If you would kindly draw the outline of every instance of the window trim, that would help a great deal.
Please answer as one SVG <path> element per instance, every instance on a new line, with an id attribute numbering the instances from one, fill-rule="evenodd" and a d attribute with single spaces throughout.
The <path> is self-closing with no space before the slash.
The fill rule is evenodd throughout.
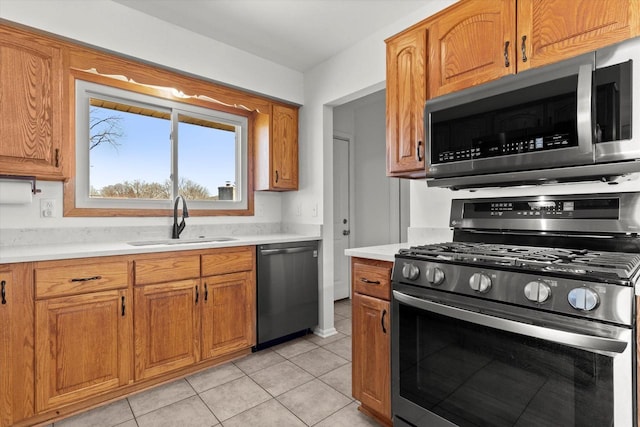
<path id="1" fill-rule="evenodd" d="M 88 167 L 88 150 L 86 150 L 86 171 L 80 171 L 82 158 L 76 158 L 83 155 L 82 142 L 82 130 L 77 125 L 82 119 L 81 107 L 77 101 L 81 96 L 82 89 L 88 87 L 91 92 L 99 97 L 133 93 L 137 100 L 125 96 L 115 97 L 120 102 L 139 104 L 146 104 L 156 109 L 169 106 L 181 114 L 204 115 L 210 119 L 217 116 L 226 121 L 239 122 L 247 130 L 238 136 L 244 140 L 240 145 L 240 155 L 237 160 L 245 170 L 237 178 L 237 184 L 241 191 L 241 201 L 189 201 L 190 216 L 254 216 L 253 150 L 254 126 L 255 112 L 240 108 L 229 107 L 214 100 L 209 101 L 196 98 L 181 99 L 172 88 L 155 87 L 84 72 L 76 72 L 71 75 L 70 94 L 71 130 L 74 135 L 73 149 L 72 178 L 65 183 L 64 192 L 65 216 L 79 216 L 86 217 L 115 216 L 130 217 L 167 216 L 173 213 L 173 201 L 143 201 L 145 207 L 127 206 L 101 202 L 114 202 L 95 199 L 88 205 L 77 198 L 80 191 L 89 192 Z M 88 105 L 85 104 L 85 119 L 88 124 Z M 178 161 L 172 153 L 172 162 Z M 87 104 L 90 97 L 84 96 Z"/>

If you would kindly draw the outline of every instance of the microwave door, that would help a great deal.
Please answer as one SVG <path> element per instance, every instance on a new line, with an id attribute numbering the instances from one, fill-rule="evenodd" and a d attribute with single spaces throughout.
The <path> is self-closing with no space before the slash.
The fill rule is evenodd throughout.
<path id="1" fill-rule="evenodd" d="M 529 171 L 594 164 L 593 85 L 594 53 L 546 67 L 527 71 L 515 76 L 508 76 L 497 81 L 428 101 L 425 107 L 425 126 L 427 131 L 428 177 L 437 178 Z"/>

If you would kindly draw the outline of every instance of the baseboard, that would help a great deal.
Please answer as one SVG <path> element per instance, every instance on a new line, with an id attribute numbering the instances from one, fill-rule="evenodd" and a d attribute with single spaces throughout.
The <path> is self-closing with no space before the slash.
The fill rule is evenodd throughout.
<path id="1" fill-rule="evenodd" d="M 316 335 L 320 336 L 322 338 L 326 338 L 333 335 L 337 334 L 339 332 L 333 327 L 325 329 L 321 329 L 317 327 L 313 329 L 313 333 Z"/>

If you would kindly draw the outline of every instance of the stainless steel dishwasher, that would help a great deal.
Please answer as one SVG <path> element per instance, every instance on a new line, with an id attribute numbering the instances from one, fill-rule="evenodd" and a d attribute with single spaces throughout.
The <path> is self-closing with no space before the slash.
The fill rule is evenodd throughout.
<path id="1" fill-rule="evenodd" d="M 257 246 L 257 342 L 256 349 L 261 349 L 301 334 L 318 324 L 318 240 L 301 242 L 261 245 Z"/>

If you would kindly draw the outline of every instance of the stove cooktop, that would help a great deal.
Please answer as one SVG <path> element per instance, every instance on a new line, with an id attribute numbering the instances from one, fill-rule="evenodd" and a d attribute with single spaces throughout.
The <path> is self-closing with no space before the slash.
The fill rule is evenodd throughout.
<path id="1" fill-rule="evenodd" d="M 459 242 L 442 243 L 418 246 L 400 250 L 399 256 L 409 256 L 420 259 L 429 260 L 438 260 L 456 263 L 472 264 L 477 266 L 504 267 L 519 271 L 538 271 L 568 275 L 586 275 L 602 279 L 630 280 L 640 268 L 640 253 L 592 251 L 584 249 L 569 249 L 513 245 Z"/>

